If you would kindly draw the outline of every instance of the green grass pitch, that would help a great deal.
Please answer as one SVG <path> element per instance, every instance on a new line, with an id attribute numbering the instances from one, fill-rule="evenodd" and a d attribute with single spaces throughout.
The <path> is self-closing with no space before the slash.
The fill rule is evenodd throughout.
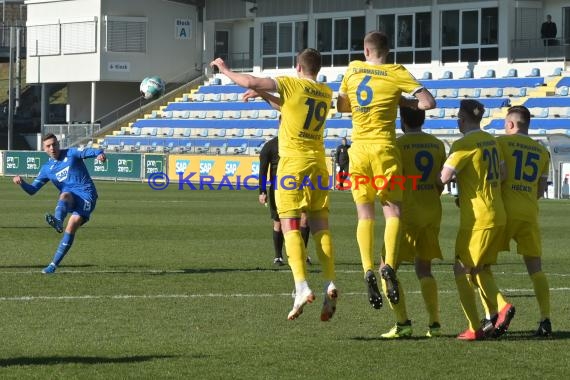
<path id="1" fill-rule="evenodd" d="M 504 252 L 494 270 L 498 284 L 518 310 L 508 334 L 501 341 L 461 342 L 454 337 L 466 327 L 451 271 L 454 240 L 459 214 L 450 198 L 444 196 L 444 216 L 440 238 L 446 260 L 433 266 L 440 291 L 440 307 L 444 337 L 425 339 L 427 317 L 412 266 L 404 265 L 398 273 L 406 291 L 408 310 L 414 326 L 414 338 L 401 341 L 382 341 L 379 335 L 392 327 L 395 318 L 387 305 L 375 311 L 368 303 L 355 236 L 356 216 L 350 193 L 334 192 L 331 196 L 331 227 L 335 248 L 340 296 L 337 313 L 330 322 L 319 322 L 322 288 L 318 262 L 310 268 L 309 281 L 318 298 L 297 321 L 285 320 L 291 306 L 292 276 L 287 266 L 276 268 L 272 263 L 271 222 L 266 208 L 258 205 L 256 191 L 179 191 L 174 184 L 164 191 L 152 191 L 146 184 L 97 182 L 100 198 L 91 221 L 78 232 L 74 245 L 55 276 L 41 275 L 40 270 L 49 263 L 61 236 L 43 222 L 43 214 L 53 210 L 57 193 L 51 184 L 31 198 L 5 178 L 0 178 L 0 327 L 0 378 L 5 379 L 112 379 L 440 379 L 565 378 L 570 358 L 570 296 L 569 201 L 546 200 L 540 201 L 544 251 L 543 266 L 550 282 L 554 339 L 543 340 L 532 339 L 539 316 L 530 280 L 519 255 Z M 382 217 L 377 224 L 377 240 L 382 236 Z M 312 242 L 309 248 L 316 263 Z"/>

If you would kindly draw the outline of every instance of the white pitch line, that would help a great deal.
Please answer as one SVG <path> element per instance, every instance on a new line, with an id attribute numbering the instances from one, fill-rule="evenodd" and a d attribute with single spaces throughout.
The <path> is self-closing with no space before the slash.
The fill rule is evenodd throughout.
<path id="1" fill-rule="evenodd" d="M 0 302 L 20 302 L 43 301 L 58 301 L 81 300 L 127 300 L 150 299 L 189 299 L 212 298 L 256 298 L 263 297 L 267 298 L 272 297 L 291 297 L 291 293 L 257 293 L 253 294 L 233 293 L 223 294 L 225 293 L 208 293 L 204 294 L 167 294 L 145 295 L 89 295 L 67 296 L 28 296 L 6 297 L 0 297 Z M 510 293 L 532 293 L 534 289 L 503 289 L 503 291 Z M 551 288 L 550 292 L 565 292 L 570 291 L 570 287 L 564 287 L 560 288 Z M 356 292 L 349 292 L 345 293 L 340 293 L 344 296 L 364 296 L 366 293 Z M 440 290 L 439 293 L 442 294 L 456 293 L 456 290 Z M 411 291 L 407 294 L 421 294 L 421 291 Z"/>

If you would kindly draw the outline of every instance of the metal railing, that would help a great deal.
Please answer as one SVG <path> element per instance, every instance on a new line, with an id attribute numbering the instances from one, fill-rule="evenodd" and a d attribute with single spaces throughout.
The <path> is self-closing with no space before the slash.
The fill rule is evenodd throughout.
<path id="1" fill-rule="evenodd" d="M 60 124 L 52 125 L 44 125 L 42 129 L 42 134 L 53 133 L 59 136 L 63 136 L 65 141 L 60 143 L 64 147 L 74 146 L 86 143 L 94 138 L 102 136 L 143 117 L 147 113 L 168 101 L 171 101 L 193 88 L 203 83 L 205 79 L 201 73 L 193 72 L 185 72 L 166 83 L 165 95 L 155 100 L 149 102 L 145 100 L 140 96 L 97 119 L 96 123 L 91 124 L 87 123 Z"/>
<path id="2" fill-rule="evenodd" d="M 66 148 L 75 145 L 75 141 L 82 141 L 98 132 L 101 128 L 101 124 L 77 123 L 73 123 L 71 124 L 45 124 L 42 129 L 42 136 L 51 133 L 57 136 L 62 148 Z"/>
<path id="3" fill-rule="evenodd" d="M 5 48 L 10 48 L 10 27 L 16 27 L 20 34 L 20 48 L 23 49 L 26 47 L 26 29 L 25 25 L 14 25 L 10 26 L 0 26 L 0 49 Z"/>
<path id="4" fill-rule="evenodd" d="M 558 38 L 555 39 L 518 39 L 512 40 L 511 47 L 511 61 L 516 62 L 545 61 L 570 61 L 570 39 Z"/>
<path id="5" fill-rule="evenodd" d="M 220 57 L 226 61 L 233 71 L 244 72 L 249 72 L 253 71 L 253 57 L 247 52 L 237 52 L 235 53 L 229 53 L 229 55 L 216 55 L 216 57 Z"/>

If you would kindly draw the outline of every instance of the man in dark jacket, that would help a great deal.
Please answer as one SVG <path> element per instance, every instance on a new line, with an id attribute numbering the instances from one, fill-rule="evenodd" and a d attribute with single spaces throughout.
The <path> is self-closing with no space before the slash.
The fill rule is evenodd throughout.
<path id="1" fill-rule="evenodd" d="M 552 22 L 551 14 L 546 16 L 547 20 L 542 24 L 541 29 L 541 38 L 544 39 L 544 46 L 552 46 L 557 44 L 556 42 L 557 28 L 556 23 Z"/>
<path id="2" fill-rule="evenodd" d="M 346 138 L 342 138 L 342 143 L 337 147 L 335 155 L 335 162 L 339 167 L 338 183 L 336 187 L 339 190 L 349 190 L 348 188 L 344 188 L 343 185 L 348 175 L 349 171 L 349 159 L 348 150 L 351 146 L 347 144 Z"/>

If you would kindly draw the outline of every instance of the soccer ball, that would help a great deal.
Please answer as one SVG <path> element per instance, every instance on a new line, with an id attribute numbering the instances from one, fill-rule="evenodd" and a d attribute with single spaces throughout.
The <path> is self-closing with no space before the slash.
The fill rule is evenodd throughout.
<path id="1" fill-rule="evenodd" d="M 140 85 L 140 92 L 144 99 L 148 100 L 152 99 L 156 99 L 163 95 L 165 90 L 165 84 L 163 80 L 157 76 L 147 77 L 143 79 Z"/>

